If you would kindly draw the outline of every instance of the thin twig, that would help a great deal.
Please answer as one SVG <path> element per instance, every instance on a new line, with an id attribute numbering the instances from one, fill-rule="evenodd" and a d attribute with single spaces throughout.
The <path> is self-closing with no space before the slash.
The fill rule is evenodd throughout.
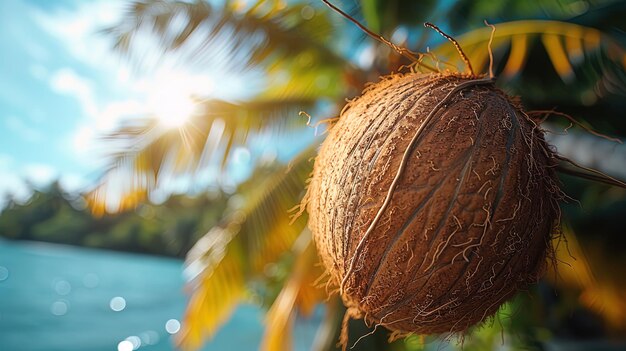
<path id="1" fill-rule="evenodd" d="M 445 33 L 435 25 L 431 23 L 427 22 L 423 25 L 436 31 L 441 35 L 452 43 L 455 47 L 464 63 L 465 63 L 467 69 L 472 76 L 474 76 L 474 72 L 470 62 L 468 58 L 456 40 L 447 34 Z"/>
<path id="2" fill-rule="evenodd" d="M 493 39 L 495 34 L 496 28 L 494 25 L 488 23 L 487 20 L 484 20 L 484 24 L 490 27 L 491 27 L 492 31 L 491 30 L 490 38 L 488 44 L 488 51 L 490 60 L 489 67 L 489 74 L 490 78 L 494 79 L 493 66 L 494 60 L 492 47 Z"/>
<path id="3" fill-rule="evenodd" d="M 351 16 L 334 5 L 327 0 L 322 0 L 325 4 L 338 13 L 356 25 L 364 32 L 371 37 L 377 40 L 390 47 L 402 56 L 408 59 L 414 63 L 419 63 L 423 67 L 434 72 L 439 72 L 434 68 L 429 66 L 421 63 L 419 59 L 422 55 L 418 53 L 417 56 L 411 51 L 405 48 L 396 45 L 379 34 L 373 32 L 366 27 Z"/>
<path id="4" fill-rule="evenodd" d="M 565 118 L 574 124 L 578 126 L 583 129 L 589 133 L 607 140 L 621 144 L 624 143 L 618 138 L 612 137 L 605 135 L 590 128 L 584 125 L 580 122 L 575 119 L 571 116 L 565 113 L 552 110 L 535 110 L 537 111 L 532 111 L 526 114 L 532 115 L 541 114 L 545 114 L 544 118 L 539 121 L 544 122 L 551 114 Z"/>

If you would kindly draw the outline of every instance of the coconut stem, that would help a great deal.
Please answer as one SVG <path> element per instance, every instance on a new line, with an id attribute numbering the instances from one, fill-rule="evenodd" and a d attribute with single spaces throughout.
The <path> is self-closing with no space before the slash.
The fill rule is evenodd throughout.
<path id="1" fill-rule="evenodd" d="M 488 78 L 467 81 L 458 85 L 447 94 L 430 112 L 419 127 L 415 133 L 403 155 L 402 159 L 395 176 L 386 195 L 385 199 L 383 203 L 363 236 L 360 240 L 352 257 L 349 267 L 342 280 L 340 287 L 340 292 L 343 295 L 348 278 L 354 272 L 356 259 L 361 256 L 365 243 L 375 228 L 387 207 L 391 201 L 393 194 L 403 172 L 406 167 L 408 160 L 419 137 L 424 129 L 437 112 L 445 105 L 454 94 L 466 88 L 477 85 L 493 84 L 493 80 Z"/>
<path id="2" fill-rule="evenodd" d="M 338 13 L 356 25 L 364 32 L 369 36 L 377 40 L 390 47 L 402 56 L 408 59 L 414 63 L 419 63 L 420 66 L 425 68 L 433 72 L 438 72 L 438 70 L 428 65 L 421 63 L 419 58 L 422 54 L 417 53 L 417 56 L 411 51 L 406 48 L 398 46 L 385 38 L 381 35 L 373 32 L 366 27 L 351 16 L 340 9 L 331 3 L 327 0 L 322 0 L 325 4 Z"/>
<path id="3" fill-rule="evenodd" d="M 438 32 L 442 36 L 451 42 L 455 47 L 465 64 L 467 69 L 472 76 L 474 76 L 474 72 L 471 64 L 468 58 L 456 40 L 444 32 L 435 25 L 431 23 L 427 22 L 423 25 Z M 490 79 L 494 77 L 491 74 Z"/>
<path id="4" fill-rule="evenodd" d="M 487 20 L 484 20 L 484 24 L 492 29 L 491 30 L 490 38 L 488 44 L 488 52 L 490 60 L 489 65 L 489 77 L 493 79 L 494 78 L 493 65 L 494 61 L 493 54 L 492 45 L 496 29 L 495 25 L 488 23 Z"/>

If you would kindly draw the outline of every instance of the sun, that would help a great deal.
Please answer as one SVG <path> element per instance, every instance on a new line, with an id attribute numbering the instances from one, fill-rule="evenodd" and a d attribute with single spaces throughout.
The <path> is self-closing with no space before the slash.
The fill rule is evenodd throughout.
<path id="1" fill-rule="evenodd" d="M 197 103 L 188 95 L 177 94 L 172 91 L 172 94 L 168 94 L 168 96 L 154 102 L 152 106 L 154 110 L 153 113 L 159 123 L 168 128 L 179 128 L 185 125 L 192 116 L 196 113 L 197 107 Z"/>
<path id="2" fill-rule="evenodd" d="M 166 128 L 181 128 L 189 122 L 190 118 L 199 113 L 199 101 L 197 97 L 209 94 L 212 89 L 212 82 L 207 76 L 195 75 L 179 71 L 170 71 L 156 75 L 147 88 L 147 103 L 150 114 L 157 119 L 160 125 Z"/>

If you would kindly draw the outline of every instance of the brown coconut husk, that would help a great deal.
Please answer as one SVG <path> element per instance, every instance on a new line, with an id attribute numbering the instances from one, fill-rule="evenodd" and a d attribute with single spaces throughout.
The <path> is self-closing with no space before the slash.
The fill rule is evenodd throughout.
<path id="1" fill-rule="evenodd" d="M 348 309 L 348 317 L 364 318 L 367 323 L 381 325 L 395 332 L 426 334 L 463 331 L 487 318 L 518 291 L 537 281 L 541 274 L 559 213 L 558 200 L 560 193 L 554 169 L 556 161 L 539 128 L 512 99 L 495 87 L 492 80 L 457 74 L 429 74 L 411 73 L 391 75 L 372 85 L 346 108 L 322 145 L 316 160 L 308 198 L 309 223 L 321 258 Z"/>

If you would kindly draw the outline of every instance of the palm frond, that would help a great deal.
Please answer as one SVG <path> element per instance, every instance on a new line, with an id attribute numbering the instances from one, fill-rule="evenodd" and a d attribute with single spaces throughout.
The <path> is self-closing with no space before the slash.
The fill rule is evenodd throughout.
<path id="1" fill-rule="evenodd" d="M 250 6 L 240 6 L 241 2 L 227 1 L 220 5 L 212 5 L 203 1 L 140 0 L 133 3 L 123 20 L 117 26 L 109 28 L 108 32 L 117 38 L 116 48 L 123 53 L 139 59 L 154 57 L 159 60 L 178 56 L 186 64 L 197 63 L 212 70 L 223 71 L 229 68 L 221 65 L 236 65 L 238 74 L 245 67 L 264 68 L 267 74 L 265 84 L 270 87 L 248 101 L 236 103 L 215 99 L 200 102 L 201 110 L 184 128 L 165 130 L 153 119 L 147 118 L 108 134 L 105 138 L 115 142 L 117 146 L 100 184 L 89 196 L 95 213 L 113 212 L 130 208 L 144 200 L 167 179 L 174 176 L 191 175 L 217 161 L 224 170 L 233 149 L 247 144 L 250 137 L 270 132 L 272 137 L 281 132 L 303 126 L 305 121 L 297 116 L 298 111 L 309 109 L 321 98 L 335 99 L 344 97 L 346 93 L 342 82 L 336 80 L 346 69 L 353 75 L 360 75 L 359 70 L 333 51 L 327 43 L 334 29 L 325 8 L 316 8 L 303 4 L 294 4 L 287 7 L 281 2 L 260 0 Z M 145 34 L 158 40 L 156 56 L 145 50 Z"/>
<path id="2" fill-rule="evenodd" d="M 611 88 L 624 90 L 626 87 L 615 82 L 624 82 L 624 68 L 626 68 L 626 50 L 618 42 L 596 29 L 565 22 L 541 20 L 525 20 L 497 24 L 492 46 L 492 50 L 501 61 L 495 65 L 501 67 L 502 78 L 511 79 L 518 76 L 527 66 L 540 64 L 536 62 L 527 62 L 535 43 L 539 43 L 544 50 L 554 70 L 565 84 L 576 81 L 579 86 L 583 78 L 589 78 L 589 70 L 596 73 L 593 83 L 607 79 L 617 85 Z M 477 73 L 486 71 L 488 63 L 488 44 L 491 33 L 491 28 L 480 28 L 458 37 L 457 40 L 468 56 Z M 433 50 L 440 62 L 447 62 L 458 69 L 463 66 L 453 45 L 447 42 Z M 584 63 L 586 70 L 579 69 Z"/>
<path id="3" fill-rule="evenodd" d="M 298 61 L 283 64 L 280 69 L 268 71 L 268 84 L 265 90 L 260 95 L 270 99 L 291 99 L 295 98 L 316 99 L 324 99 L 339 100 L 347 95 L 346 88 L 344 81 L 340 78 L 344 75 L 352 75 L 361 78 L 350 69 L 338 69 L 335 67 L 324 67 L 313 70 L 307 70 L 308 61 L 297 62 Z"/>
<path id="4" fill-rule="evenodd" d="M 385 35 L 389 35 L 400 25 L 408 25 L 421 24 L 426 21 L 434 21 L 433 16 L 437 14 L 432 11 L 436 8 L 438 1 L 434 0 L 424 0 L 420 1 L 408 0 L 360 0 L 359 4 L 365 23 L 373 32 Z"/>
<path id="5" fill-rule="evenodd" d="M 311 239 L 310 232 L 305 231 L 299 239 L 298 246 L 293 249 L 294 253 L 297 258 L 290 274 L 283 286 L 282 290 L 272 305 L 266 316 L 265 325 L 265 331 L 260 350 L 289 350 L 293 348 L 292 341 L 292 328 L 297 312 L 301 312 L 305 316 L 311 314 L 315 306 L 326 298 L 325 291 L 314 285 L 316 280 L 323 272 L 318 263 L 319 259 L 314 245 Z"/>
<path id="6" fill-rule="evenodd" d="M 279 136 L 288 131 L 304 128 L 306 121 L 297 114 L 303 109 L 312 108 L 315 102 L 314 98 L 291 98 L 285 97 L 274 99 L 259 99 L 238 103 L 214 99 L 201 102 L 198 113 L 179 129 L 163 128 L 156 119 L 150 118 L 132 121 L 132 125 L 127 125 L 105 136 L 113 150 L 109 167 L 103 174 L 100 184 L 88 196 L 93 211 L 98 214 L 104 214 L 107 202 L 111 213 L 135 207 L 163 183 L 175 176 L 192 175 L 210 166 L 217 161 L 222 169 L 227 165 L 234 148 L 247 145 L 250 138 L 259 135 Z"/>
<path id="7" fill-rule="evenodd" d="M 213 336 L 218 329 L 229 317 L 243 297 L 245 292 L 244 264 L 246 260 L 240 243 L 234 239 L 236 232 L 233 227 L 237 224 L 233 222 L 223 227 L 215 227 L 199 240 L 189 253 L 187 258 L 192 260 L 187 269 L 201 269 L 195 278 L 191 297 L 187 307 L 181 331 L 177 336 L 177 341 L 181 348 L 191 350 L 199 348 L 205 339 Z"/>
<path id="8" fill-rule="evenodd" d="M 250 180 L 255 185 L 241 192 L 243 203 L 242 207 L 232 209 L 220 226 L 214 228 L 191 249 L 187 261 L 187 269 L 192 277 L 191 284 L 193 289 L 191 300 L 184 319 L 183 331 L 179 343 L 186 348 L 196 348 L 204 339 L 213 335 L 227 315 L 241 299 L 244 284 L 255 276 L 260 275 L 267 264 L 277 261 L 282 254 L 290 250 L 306 224 L 306 216 L 301 217 L 290 224 L 289 209 L 299 203 L 305 188 L 305 182 L 313 168 L 310 159 L 315 151 L 311 148 L 302 153 L 291 165 L 281 167 L 272 172 Z M 222 292 L 227 294 L 226 299 L 221 299 Z"/>
<path id="9" fill-rule="evenodd" d="M 623 293 L 626 283 L 619 267 L 623 267 L 624 261 L 622 257 L 607 256 L 598 246 L 598 242 L 581 242 L 568 224 L 562 226 L 563 232 L 563 238 L 559 238 L 553 245 L 558 263 L 554 269 L 548 270 L 548 279 L 556 286 L 560 288 L 566 293 L 573 294 L 577 297 L 578 303 L 601 316 L 610 328 L 622 331 L 626 328 L 626 303 L 623 298 Z"/>
<path id="10" fill-rule="evenodd" d="M 503 0 L 495 2 L 488 0 L 456 0 L 448 12 L 450 18 L 449 22 L 453 29 L 472 27 L 486 19 L 491 18 L 500 18 L 507 21 L 524 18 L 548 18 L 560 20 L 568 20 L 589 12 L 603 8 L 619 2 L 614 0 L 595 0 L 582 3 L 577 0 L 546 0 L 536 1 L 514 0 Z"/>
<path id="11" fill-rule="evenodd" d="M 220 65 L 221 69 L 240 71 L 271 62 L 280 62 L 290 59 L 296 59 L 304 55 L 312 56 L 314 66 L 343 66 L 347 61 L 325 45 L 335 29 L 325 11 L 319 8 L 314 10 L 307 4 L 292 4 L 288 6 L 280 2 L 259 0 L 250 7 L 241 6 L 242 2 L 226 1 L 219 5 L 215 5 L 199 0 L 194 1 L 140 0 L 132 4 L 118 25 L 109 28 L 105 31 L 115 37 L 115 48 L 124 54 L 141 58 L 147 56 L 136 48 L 145 49 L 146 35 L 156 41 L 155 51 L 160 54 L 177 54 L 183 63 L 203 67 Z"/>
<path id="12" fill-rule="evenodd" d="M 307 216 L 303 215 L 292 221 L 289 215 L 290 210 L 299 204 L 306 190 L 306 182 L 312 171 L 312 159 L 315 154 L 315 145 L 305 150 L 287 165 L 277 169 L 258 179 L 253 176 L 249 182 L 253 187 L 249 192 L 243 194 L 244 206 L 233 213 L 246 216 L 241 226 L 241 240 L 246 253 L 251 274 L 257 274 L 262 271 L 267 263 L 275 261 L 281 254 L 290 250 L 293 244 L 306 225 Z"/>

